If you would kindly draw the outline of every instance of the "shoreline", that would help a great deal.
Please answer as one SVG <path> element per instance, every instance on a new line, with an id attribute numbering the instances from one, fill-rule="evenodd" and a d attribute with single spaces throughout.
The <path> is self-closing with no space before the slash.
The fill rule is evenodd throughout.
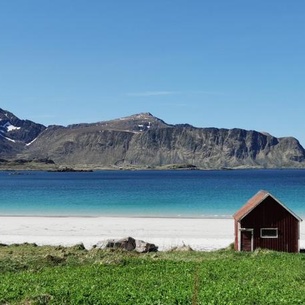
<path id="1" fill-rule="evenodd" d="M 110 239 L 121 239 L 129 236 L 146 242 L 155 244 L 162 251 L 170 250 L 176 247 L 189 246 L 194 250 L 201 251 L 210 251 L 217 250 L 229 247 L 234 241 L 234 218 L 176 218 L 164 217 L 96 216 L 91 217 L 59 216 L 6 216 L 0 215 L 0 244 L 9 244 L 35 243 L 39 246 L 49 245 L 52 246 L 73 246 L 77 244 L 83 243 L 86 249 L 90 249 L 95 245 L 103 241 Z M 305 222 L 300 222 L 300 248 L 305 249 Z"/>
<path id="2" fill-rule="evenodd" d="M 12 217 L 21 218 L 25 217 L 34 218 L 129 218 L 138 219 L 136 218 L 145 219 L 203 219 L 201 220 L 208 219 L 233 219 L 232 216 L 226 215 L 225 214 L 222 218 L 221 216 L 223 215 L 199 216 L 157 216 L 151 215 L 153 216 L 147 215 L 42 215 L 44 214 L 39 215 L 29 214 L 30 215 L 12 214 L 0 214 L 0 219 L 3 218 L 14 218 Z"/>
<path id="3" fill-rule="evenodd" d="M 129 236 L 158 246 L 160 251 L 164 251 L 185 245 L 190 246 L 193 250 L 206 251 L 215 250 L 228 247 L 234 241 L 233 223 L 233 219 L 221 219 L 217 218 L 209 219 L 196 218 L 136 217 L 112 217 L 108 216 L 96 217 L 75 217 L 71 216 L 67 217 L 63 216 L 59 217 L 19 216 L 2 216 L 0 218 L 0 243 L 7 244 L 35 243 L 38 245 L 54 245 L 71 246 L 81 243 L 88 249 L 92 248 L 95 244 L 108 239 L 121 239 Z"/>

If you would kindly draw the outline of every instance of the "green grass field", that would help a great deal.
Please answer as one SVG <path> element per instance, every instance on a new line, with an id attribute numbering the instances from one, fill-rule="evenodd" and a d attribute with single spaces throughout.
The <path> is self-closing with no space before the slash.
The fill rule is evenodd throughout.
<path id="1" fill-rule="evenodd" d="M 197 252 L 193 251 L 183 252 L 161 252 L 145 254 L 129 253 L 122 251 L 99 250 L 95 249 L 88 251 L 79 246 L 69 248 L 59 247 L 39 247 L 29 244 L 24 245 L 0 246 L 0 304 L 136 304 L 254 304 L 305 304 L 305 254 L 291 254 L 268 251 L 257 251 L 253 253 L 238 253 L 231 250 L 224 250 L 212 252 Z"/>

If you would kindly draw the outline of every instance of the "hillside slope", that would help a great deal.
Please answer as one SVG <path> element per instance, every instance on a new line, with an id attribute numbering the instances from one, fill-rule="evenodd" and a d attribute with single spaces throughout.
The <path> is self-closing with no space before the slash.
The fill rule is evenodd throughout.
<path id="1" fill-rule="evenodd" d="M 128 117 L 110 121 L 91 124 L 77 124 L 66 127 L 56 126 L 51 126 L 41 132 L 35 141 L 20 152 L 18 157 L 29 159 L 50 159 L 60 166 L 95 169 L 102 168 L 131 168 L 162 167 L 172 165 L 190 165 L 203 169 L 240 168 L 274 168 L 305 167 L 305 150 L 296 139 L 292 137 L 277 138 L 268 134 L 240 129 L 196 128 L 190 125 L 170 125 L 148 113 L 142 113 Z"/>
<path id="2" fill-rule="evenodd" d="M 7 111 L 0 108 L 0 158 L 13 158 L 36 138 L 46 127 L 41 124 L 38 124 L 28 120 L 22 120 L 17 117 L 13 114 Z"/>

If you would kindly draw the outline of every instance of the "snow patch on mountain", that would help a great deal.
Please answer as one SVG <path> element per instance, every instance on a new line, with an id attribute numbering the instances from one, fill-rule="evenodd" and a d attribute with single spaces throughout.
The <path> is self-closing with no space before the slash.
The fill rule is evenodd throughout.
<path id="1" fill-rule="evenodd" d="M 33 142 L 35 142 L 37 138 L 34 139 L 30 142 L 26 144 L 26 146 L 30 146 Z"/>
<path id="2" fill-rule="evenodd" d="M 11 142 L 16 143 L 16 141 L 10 138 L 3 136 L 5 135 L 0 134 L 1 137 L 6 139 L 7 140 Z"/>
<path id="3" fill-rule="evenodd" d="M 15 143 L 16 143 L 16 141 L 10 138 L 6 137 L 4 138 L 7 139 L 7 140 L 12 142 Z"/>
<path id="4" fill-rule="evenodd" d="M 8 132 L 15 130 L 19 130 L 21 127 L 17 127 L 13 125 L 9 122 L 7 122 L 3 127 L 7 129 Z"/>

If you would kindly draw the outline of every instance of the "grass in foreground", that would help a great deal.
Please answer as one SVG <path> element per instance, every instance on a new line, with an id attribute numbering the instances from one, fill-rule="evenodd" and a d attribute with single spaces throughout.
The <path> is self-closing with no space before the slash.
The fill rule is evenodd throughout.
<path id="1" fill-rule="evenodd" d="M 139 304 L 254 304 L 305 304 L 305 254 L 291 254 L 266 251 L 259 251 L 252 253 L 239 253 L 229 250 L 210 252 L 162 252 L 146 254 L 129 253 L 121 251 L 111 251 L 93 249 L 89 251 L 80 246 L 68 248 L 60 247 L 38 247 L 34 245 L 26 244 L 0 247 L 0 304 Z"/>

